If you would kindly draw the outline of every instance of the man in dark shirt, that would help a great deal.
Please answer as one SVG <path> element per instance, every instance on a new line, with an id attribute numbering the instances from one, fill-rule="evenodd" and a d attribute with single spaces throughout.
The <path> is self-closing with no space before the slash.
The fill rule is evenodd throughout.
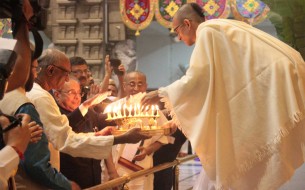
<path id="1" fill-rule="evenodd" d="M 81 113 L 77 114 L 70 114 L 80 105 L 83 94 L 80 88 L 80 85 L 77 79 L 71 76 L 69 82 L 66 82 L 61 90 L 56 91 L 55 90 L 53 94 L 60 109 L 61 113 L 67 115 L 70 124 L 74 132 L 78 133 L 85 132 L 89 132 L 100 131 L 106 124 L 104 115 L 96 113 L 94 110 L 89 108 L 87 113 L 83 119 L 79 121 L 75 122 L 78 119 L 74 119 L 80 117 L 81 117 Z M 100 184 L 101 184 L 101 168 L 100 164 L 101 160 L 98 160 L 89 158 L 73 157 L 67 154 L 60 152 L 60 164 L 61 172 L 65 175 L 70 179 L 76 181 L 82 188 L 86 188 Z"/>

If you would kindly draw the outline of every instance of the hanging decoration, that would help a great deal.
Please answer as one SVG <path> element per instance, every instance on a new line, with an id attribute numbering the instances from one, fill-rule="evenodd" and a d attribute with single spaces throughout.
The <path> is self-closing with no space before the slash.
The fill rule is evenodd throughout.
<path id="1" fill-rule="evenodd" d="M 0 37 L 4 36 L 3 35 L 3 34 L 8 33 L 12 33 L 11 29 L 12 23 L 11 24 L 11 19 L 0 19 Z"/>
<path id="2" fill-rule="evenodd" d="M 172 26 L 172 21 L 173 17 L 178 9 L 184 4 L 188 3 L 187 0 L 156 0 L 155 3 L 155 17 L 158 22 L 163 26 L 166 28 L 168 28 L 172 31 L 170 32 L 174 32 Z"/>
<path id="3" fill-rule="evenodd" d="M 1 38 L 4 33 L 5 31 L 5 24 L 3 23 L 3 19 L 1 19 L 0 22 L 0 36 Z"/>
<path id="4" fill-rule="evenodd" d="M 236 20 L 240 20 L 250 24 L 253 25 L 255 25 L 261 22 L 266 18 L 268 13 L 270 10 L 270 9 L 266 4 L 259 0 L 231 0 L 231 6 L 233 15 Z"/>
<path id="5" fill-rule="evenodd" d="M 204 11 L 205 19 L 207 20 L 217 18 L 226 18 L 229 16 L 230 12 L 230 0 L 194 0 L 191 2 L 194 2 L 201 6 Z"/>
<path id="6" fill-rule="evenodd" d="M 136 31 L 135 35 L 137 36 L 140 35 L 140 30 L 142 30 L 146 28 L 151 22 L 153 18 L 154 14 L 153 7 L 154 9 L 154 1 L 156 0 L 120 0 L 120 11 L 124 24 L 131 29 Z"/>
<path id="7" fill-rule="evenodd" d="M 197 4 L 201 6 L 204 11 L 204 15 L 206 20 L 218 18 L 229 18 L 231 11 L 234 19 L 243 21 L 253 25 L 257 24 L 265 19 L 267 15 L 270 10 L 266 4 L 259 0 L 120 0 L 121 15 L 126 26 L 133 30 L 136 30 L 136 35 L 139 35 L 139 31 L 145 29 L 152 21 L 154 14 L 156 19 L 160 24 L 166 28 L 169 28 L 173 33 L 172 23 L 173 17 L 177 10 L 184 4 L 192 2 Z"/>

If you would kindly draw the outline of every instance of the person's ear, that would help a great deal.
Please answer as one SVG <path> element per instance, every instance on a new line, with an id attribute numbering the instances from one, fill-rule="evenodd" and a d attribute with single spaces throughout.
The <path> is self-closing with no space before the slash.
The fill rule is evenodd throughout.
<path id="1" fill-rule="evenodd" d="M 54 98 L 58 103 L 60 93 L 58 91 L 54 90 L 53 93 Z"/>
<path id="2" fill-rule="evenodd" d="M 184 19 L 183 21 L 185 25 L 186 25 L 189 30 L 190 30 L 191 26 L 191 20 L 187 19 Z"/>
<path id="3" fill-rule="evenodd" d="M 54 71 L 54 67 L 51 65 L 49 65 L 46 70 L 48 76 L 52 76 Z"/>

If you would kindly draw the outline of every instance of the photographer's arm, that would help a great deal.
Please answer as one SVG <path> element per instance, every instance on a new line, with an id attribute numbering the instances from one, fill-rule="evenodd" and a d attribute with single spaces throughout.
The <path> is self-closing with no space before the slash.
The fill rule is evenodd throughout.
<path id="1" fill-rule="evenodd" d="M 27 24 L 25 20 L 21 21 L 21 22 L 17 32 L 15 38 L 17 41 L 14 51 L 17 53 L 17 59 L 14 67 L 13 72 L 9 78 L 7 92 L 8 92 L 17 88 L 21 86 L 24 86 L 28 78 L 30 69 L 31 61 L 31 54 L 29 38 L 29 30 Z M 28 12 L 24 14 L 30 15 L 31 8 L 29 7 L 23 9 L 27 11 Z M 25 3 L 24 2 L 24 6 L 30 6 L 29 4 Z M 23 1 L 28 3 L 28 0 Z"/>

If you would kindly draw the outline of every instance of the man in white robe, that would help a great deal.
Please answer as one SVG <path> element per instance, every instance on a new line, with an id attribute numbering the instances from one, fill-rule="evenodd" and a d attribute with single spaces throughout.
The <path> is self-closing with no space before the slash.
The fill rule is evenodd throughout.
<path id="1" fill-rule="evenodd" d="M 305 70 L 304 60 L 297 51 L 273 37 L 243 22 L 223 19 L 205 20 L 200 6 L 192 3 L 183 6 L 178 10 L 173 20 L 173 27 L 181 40 L 187 45 L 195 45 L 190 61 L 190 65 L 184 77 L 168 86 L 147 94 L 142 101 L 142 105 L 151 104 L 160 99 L 165 103 L 166 108 L 170 109 L 173 116 L 173 121 L 179 126 L 190 141 L 198 156 L 210 180 L 215 181 L 215 189 L 276 189 L 292 177 L 295 170 L 304 163 L 304 152 L 305 130 L 304 126 L 305 100 L 304 92 Z"/>

